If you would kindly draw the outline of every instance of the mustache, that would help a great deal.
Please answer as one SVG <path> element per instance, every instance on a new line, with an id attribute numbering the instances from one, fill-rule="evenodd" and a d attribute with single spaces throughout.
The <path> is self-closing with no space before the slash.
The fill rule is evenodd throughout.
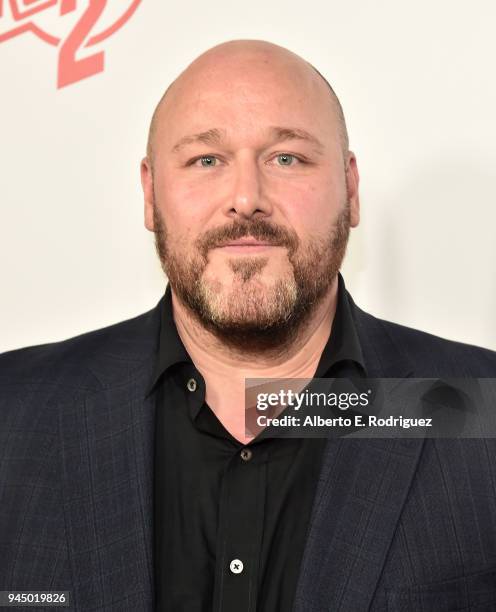
<path id="1" fill-rule="evenodd" d="M 232 224 L 216 228 L 209 230 L 196 240 L 196 246 L 205 258 L 209 250 L 223 246 L 234 240 L 246 237 L 252 237 L 258 240 L 264 241 L 273 246 L 283 246 L 287 248 L 290 256 L 296 251 L 299 245 L 299 239 L 296 233 L 283 227 L 275 225 L 259 218 L 247 221 L 235 220 Z"/>

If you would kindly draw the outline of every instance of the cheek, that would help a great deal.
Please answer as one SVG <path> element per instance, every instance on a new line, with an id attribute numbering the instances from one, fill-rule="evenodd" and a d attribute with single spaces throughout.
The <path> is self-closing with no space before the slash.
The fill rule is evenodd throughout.
<path id="1" fill-rule="evenodd" d="M 187 207 L 192 212 L 198 212 L 206 208 L 209 202 L 216 198 L 216 194 L 220 188 L 218 177 L 213 171 L 210 177 L 207 170 L 203 173 L 185 169 L 168 168 L 157 183 L 157 187 L 160 191 L 164 199 L 169 203 L 170 207 L 176 210 Z"/>
<path id="2" fill-rule="evenodd" d="M 277 195 L 281 202 L 287 202 L 291 207 L 311 211 L 315 213 L 321 210 L 326 210 L 339 209 L 342 205 L 343 197 L 346 192 L 346 185 L 344 179 L 340 180 L 340 177 L 322 173 L 318 175 L 303 177 L 299 180 L 289 181 L 279 186 Z"/>
<path id="3" fill-rule="evenodd" d="M 343 199 L 335 185 L 328 182 L 324 184 L 317 184 L 313 183 L 296 185 L 292 184 L 286 195 L 281 194 L 280 200 L 283 204 L 283 213 L 289 225 L 294 228 L 303 240 L 310 240 L 316 235 L 322 235 L 336 220 L 343 205 Z"/>
<path id="4" fill-rule="evenodd" d="M 166 223 L 170 238 L 174 243 L 183 248 L 189 247 L 205 226 L 205 199 L 200 197 L 196 190 L 177 183 L 169 185 L 161 185 L 156 188 L 156 203 Z"/>

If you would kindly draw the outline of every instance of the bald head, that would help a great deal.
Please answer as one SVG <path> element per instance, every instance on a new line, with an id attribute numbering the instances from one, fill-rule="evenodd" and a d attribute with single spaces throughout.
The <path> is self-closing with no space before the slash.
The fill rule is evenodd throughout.
<path id="1" fill-rule="evenodd" d="M 163 95 L 154 111 L 150 125 L 147 146 L 147 155 L 152 165 L 155 155 L 158 126 L 167 112 L 167 107 L 173 105 L 181 99 L 181 94 L 187 88 L 191 91 L 202 86 L 202 82 L 215 82 L 216 74 L 222 74 L 226 66 L 232 70 L 236 66 L 240 76 L 244 75 L 243 67 L 256 64 L 279 72 L 284 71 L 293 79 L 309 82 L 313 80 L 319 83 L 313 85 L 321 88 L 320 95 L 325 97 L 332 111 L 344 157 L 348 151 L 349 143 L 344 114 L 339 100 L 330 84 L 313 65 L 287 49 L 269 42 L 260 40 L 233 40 L 218 45 L 206 51 L 197 58 L 171 83 Z"/>

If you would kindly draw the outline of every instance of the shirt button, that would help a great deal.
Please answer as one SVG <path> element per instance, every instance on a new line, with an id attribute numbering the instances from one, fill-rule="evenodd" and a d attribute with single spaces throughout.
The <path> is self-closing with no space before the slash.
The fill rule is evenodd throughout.
<path id="1" fill-rule="evenodd" d="M 247 448 L 245 448 L 241 450 L 240 454 L 241 458 L 245 461 L 249 461 L 252 457 L 253 454 L 251 450 Z"/>
<path id="2" fill-rule="evenodd" d="M 230 563 L 230 569 L 232 573 L 237 574 L 241 573 L 243 570 L 243 564 L 241 560 L 237 559 L 233 559 Z"/>
<path id="3" fill-rule="evenodd" d="M 195 391 L 197 387 L 197 383 L 195 379 L 194 378 L 190 378 L 187 383 L 187 388 L 190 392 L 194 392 Z"/>

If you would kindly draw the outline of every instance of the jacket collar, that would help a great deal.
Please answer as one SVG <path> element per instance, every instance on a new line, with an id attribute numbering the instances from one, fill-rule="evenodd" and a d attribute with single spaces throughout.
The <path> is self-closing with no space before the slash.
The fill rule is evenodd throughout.
<path id="1" fill-rule="evenodd" d="M 415 368 L 404 347 L 400 343 L 397 336 L 393 336 L 392 331 L 396 325 L 377 318 L 360 309 L 354 302 L 351 296 L 348 292 L 347 296 L 355 323 L 363 353 L 368 375 L 371 378 L 404 378 L 414 376 Z"/>

